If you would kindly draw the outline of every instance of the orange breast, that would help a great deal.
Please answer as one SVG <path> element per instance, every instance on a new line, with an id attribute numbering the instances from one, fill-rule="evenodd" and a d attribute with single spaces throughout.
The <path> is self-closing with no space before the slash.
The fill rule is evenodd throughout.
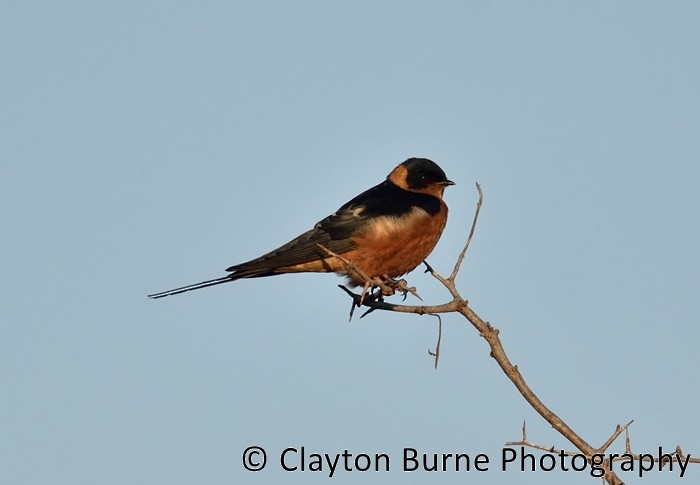
<path id="1" fill-rule="evenodd" d="M 386 275 L 393 278 L 400 276 L 414 269 L 424 261 L 435 247 L 445 226 L 447 217 L 447 207 L 441 200 L 441 209 L 438 214 L 431 216 L 419 207 L 399 218 L 380 218 L 369 225 L 367 229 L 360 234 L 352 237 L 357 244 L 357 248 L 343 255 L 369 276 L 373 277 Z M 360 276 L 350 270 L 343 271 L 354 285 L 361 285 L 365 282 Z"/>

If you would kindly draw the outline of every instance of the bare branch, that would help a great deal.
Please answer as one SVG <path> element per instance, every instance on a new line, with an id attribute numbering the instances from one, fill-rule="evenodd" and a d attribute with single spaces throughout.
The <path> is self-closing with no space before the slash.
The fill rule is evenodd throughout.
<path id="1" fill-rule="evenodd" d="M 635 420 L 632 420 L 623 426 L 617 425 L 616 429 L 613 433 L 608 439 L 601 447 L 596 450 L 596 453 L 604 453 L 607 449 L 617 438 L 623 431 L 627 431 L 629 427 Z M 629 434 L 627 432 L 627 438 L 629 438 Z"/>
<path id="2" fill-rule="evenodd" d="M 429 315 L 437 317 L 438 321 L 438 336 L 435 350 L 433 353 L 429 348 L 428 353 L 429 355 L 434 357 L 434 368 L 437 369 L 440 352 L 440 347 L 442 336 L 442 321 L 440 315 L 436 313 L 430 313 Z"/>
<path id="3" fill-rule="evenodd" d="M 623 426 L 618 425 L 608 440 L 599 448 L 595 448 L 578 435 L 572 428 L 543 403 L 526 382 L 516 365 L 511 363 L 499 337 L 499 330 L 483 319 L 470 308 L 467 300 L 461 297 L 455 285 L 455 280 L 474 234 L 476 225 L 483 200 L 483 194 L 480 186 L 477 182 L 479 196 L 474 217 L 468 238 L 449 277 L 445 279 L 426 262 L 427 270 L 452 294 L 452 301 L 439 305 L 422 305 L 416 306 L 393 304 L 384 301 L 381 294 L 366 299 L 364 293 L 359 295 L 343 286 L 339 285 L 353 300 L 353 306 L 364 306 L 369 308 L 368 312 L 376 310 L 381 310 L 425 315 L 457 312 L 464 316 L 487 342 L 491 350 L 490 354 L 529 404 L 536 411 L 556 430 L 567 439 L 584 455 L 589 459 L 595 454 L 599 454 L 607 450 L 623 431 L 626 432 L 626 451 L 630 449 L 628 429 L 632 421 Z M 612 470 L 610 464 L 616 460 L 614 454 L 603 462 L 603 466 L 606 471 L 603 479 L 610 485 L 625 485 Z M 549 452 L 554 451 L 555 447 L 546 447 L 532 443 L 527 438 L 524 422 L 522 440 L 518 442 L 508 442 L 507 445 L 518 445 L 527 446 Z M 437 367 L 441 334 L 440 332 L 436 351 L 430 355 L 436 357 L 435 366 Z M 689 462 L 700 463 L 700 458 L 688 459 Z M 576 453 L 559 450 L 567 455 L 572 455 Z"/>
<path id="4" fill-rule="evenodd" d="M 474 234 L 480 211 L 483 201 L 483 193 L 480 185 L 477 181 L 476 186 L 479 194 L 479 198 L 477 203 L 475 212 L 469 235 L 465 245 L 458 258 L 451 274 L 448 279 L 450 282 L 454 282 L 457 275 L 459 271 Z"/>
<path id="5" fill-rule="evenodd" d="M 686 456 L 678 445 L 674 451 L 677 456 L 673 457 L 670 453 L 664 453 L 664 455 L 671 455 L 671 460 L 666 456 L 660 459 L 649 454 L 632 453 L 629 434 L 629 427 L 633 421 L 631 421 L 623 426 L 617 425 L 615 430 L 611 436 L 594 454 L 598 455 L 605 454 L 605 450 L 615 441 L 624 430 L 626 434 L 625 443 L 625 450 L 624 454 L 612 453 L 608 455 L 607 462 L 625 461 L 631 458 L 640 461 L 645 461 L 651 463 L 661 463 L 663 467 L 669 462 L 700 463 L 700 458 L 694 458 Z M 531 442 L 527 438 L 523 426 L 523 439 L 519 441 L 511 441 L 504 444 L 507 446 L 526 446 L 531 448 L 549 452 L 562 453 L 567 456 L 572 456 L 580 453 L 570 451 L 558 450 L 554 447 L 548 447 Z M 593 455 L 586 455 L 590 461 Z"/>

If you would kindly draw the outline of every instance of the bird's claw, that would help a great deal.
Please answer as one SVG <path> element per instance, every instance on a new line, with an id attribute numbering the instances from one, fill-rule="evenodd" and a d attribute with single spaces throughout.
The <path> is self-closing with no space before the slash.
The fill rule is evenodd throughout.
<path id="1" fill-rule="evenodd" d="M 424 300 L 419 296 L 416 287 L 409 287 L 407 281 L 403 279 L 396 280 L 385 275 L 381 279 L 382 284 L 380 287 L 384 295 L 389 296 L 394 295 L 398 290 L 403 296 L 403 301 L 405 301 L 407 294 L 411 294 L 422 301 Z"/>

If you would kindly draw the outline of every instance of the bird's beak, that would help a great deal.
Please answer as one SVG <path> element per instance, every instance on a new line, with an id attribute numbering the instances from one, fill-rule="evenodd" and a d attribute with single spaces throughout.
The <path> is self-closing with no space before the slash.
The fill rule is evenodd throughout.
<path id="1" fill-rule="evenodd" d="M 455 185 L 455 182 L 454 182 L 450 180 L 446 180 L 444 181 L 439 183 L 440 185 L 447 186 Z"/>

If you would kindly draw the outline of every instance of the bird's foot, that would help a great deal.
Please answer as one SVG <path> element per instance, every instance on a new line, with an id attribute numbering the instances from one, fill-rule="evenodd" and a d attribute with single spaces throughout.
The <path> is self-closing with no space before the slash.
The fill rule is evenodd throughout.
<path id="1" fill-rule="evenodd" d="M 422 299 L 419 295 L 415 287 L 410 287 L 405 279 L 396 280 L 386 275 L 381 276 L 382 283 L 379 287 L 384 295 L 389 296 L 395 294 L 398 290 L 403 296 L 404 301 L 409 293 L 422 301 Z"/>

